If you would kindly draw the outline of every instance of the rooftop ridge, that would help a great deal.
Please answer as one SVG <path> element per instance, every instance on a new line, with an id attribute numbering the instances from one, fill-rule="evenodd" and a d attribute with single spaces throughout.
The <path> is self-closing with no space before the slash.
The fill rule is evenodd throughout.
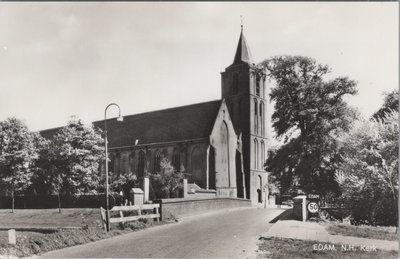
<path id="1" fill-rule="evenodd" d="M 202 105 L 209 103 L 218 102 L 222 102 L 222 99 L 218 99 L 216 100 L 208 101 L 199 103 L 184 105 L 176 107 L 172 107 L 158 110 L 154 110 L 140 113 L 126 115 L 122 115 L 123 118 L 126 118 L 135 116 L 144 115 L 156 112 L 161 112 L 173 110 L 176 110 L 193 106 Z M 98 120 L 91 122 L 94 123 L 98 123 L 104 121 L 104 119 L 100 120 Z M 107 121 L 110 120 L 114 119 L 117 117 L 114 117 L 107 119 Z"/>

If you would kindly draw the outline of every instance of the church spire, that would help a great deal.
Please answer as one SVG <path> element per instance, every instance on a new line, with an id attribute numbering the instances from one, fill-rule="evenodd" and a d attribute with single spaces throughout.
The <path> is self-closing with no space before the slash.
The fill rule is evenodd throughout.
<path id="1" fill-rule="evenodd" d="M 237 47 L 236 53 L 234 59 L 233 64 L 244 62 L 252 64 L 253 62 L 252 56 L 249 48 L 244 36 L 243 31 L 243 23 L 241 23 L 241 31 L 239 41 Z"/>

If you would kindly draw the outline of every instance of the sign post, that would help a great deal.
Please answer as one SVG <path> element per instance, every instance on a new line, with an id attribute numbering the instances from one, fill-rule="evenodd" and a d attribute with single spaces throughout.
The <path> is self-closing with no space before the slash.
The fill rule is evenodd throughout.
<path id="1" fill-rule="evenodd" d="M 319 211 L 319 207 L 320 195 L 318 194 L 308 194 L 307 197 L 307 210 L 309 214 L 308 218 L 312 216 L 316 216 L 316 213 L 317 215 Z"/>

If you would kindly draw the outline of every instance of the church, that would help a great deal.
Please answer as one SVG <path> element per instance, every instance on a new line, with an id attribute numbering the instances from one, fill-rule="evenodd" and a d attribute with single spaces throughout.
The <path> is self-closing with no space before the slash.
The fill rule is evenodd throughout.
<path id="1" fill-rule="evenodd" d="M 257 69 L 253 62 L 250 50 L 243 33 L 242 27 L 233 63 L 221 73 L 221 99 L 212 101 L 139 114 L 124 116 L 123 123 L 113 119 L 107 120 L 108 132 L 108 148 L 110 157 L 109 171 L 114 177 L 123 174 L 134 173 L 140 181 L 146 175 L 159 172 L 161 158 L 166 157 L 177 170 L 185 173 L 189 184 L 194 184 L 204 190 L 214 190 L 217 197 L 230 197 L 250 199 L 254 205 L 262 203 L 268 196 L 268 178 L 263 165 L 266 158 L 266 147 L 267 143 L 265 114 L 266 98 L 265 74 Z M 104 130 L 104 120 L 93 122 L 94 126 Z"/>

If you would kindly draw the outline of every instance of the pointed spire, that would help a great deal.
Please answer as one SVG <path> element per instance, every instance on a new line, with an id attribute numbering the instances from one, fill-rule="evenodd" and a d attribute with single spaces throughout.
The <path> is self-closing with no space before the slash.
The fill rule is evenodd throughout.
<path id="1" fill-rule="evenodd" d="M 253 62 L 252 56 L 249 48 L 244 36 L 243 31 L 243 23 L 241 19 L 241 31 L 239 40 L 236 52 L 234 59 L 233 64 L 238 64 L 236 63 L 244 62 L 252 64 Z"/>

